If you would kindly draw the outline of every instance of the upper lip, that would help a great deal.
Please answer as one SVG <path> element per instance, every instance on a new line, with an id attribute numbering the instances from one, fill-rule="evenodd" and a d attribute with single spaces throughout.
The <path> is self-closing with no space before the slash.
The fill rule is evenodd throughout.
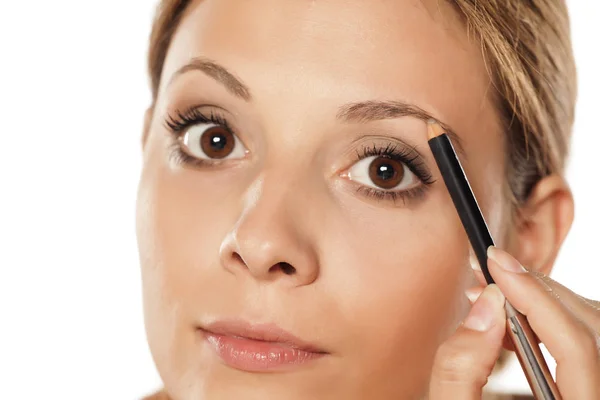
<path id="1" fill-rule="evenodd" d="M 327 353 L 327 352 L 313 344 L 307 342 L 286 331 L 274 324 L 254 324 L 241 320 L 221 320 L 200 327 L 200 330 L 219 335 L 269 342 L 282 345 L 304 351 L 316 353 Z"/>

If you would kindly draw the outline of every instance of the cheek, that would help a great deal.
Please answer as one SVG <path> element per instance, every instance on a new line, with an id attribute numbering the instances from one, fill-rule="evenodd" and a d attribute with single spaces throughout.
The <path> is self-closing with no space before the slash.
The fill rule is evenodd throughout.
<path id="1" fill-rule="evenodd" d="M 177 385 L 181 378 L 201 368 L 201 355 L 195 352 L 197 313 L 207 299 L 220 298 L 215 282 L 219 279 L 223 281 L 223 276 L 218 276 L 218 252 L 221 240 L 227 231 L 226 216 L 218 211 L 233 207 L 225 205 L 231 196 L 216 185 L 206 183 L 197 171 L 170 167 L 165 161 L 168 157 L 164 150 L 160 150 L 155 144 L 150 143 L 140 183 L 137 208 L 137 233 L 143 284 L 145 322 L 148 340 L 155 362 L 164 381 Z"/>
<path id="2" fill-rule="evenodd" d="M 181 301 L 194 292 L 197 285 L 206 279 L 206 271 L 214 270 L 219 261 L 218 252 L 222 240 L 232 225 L 227 217 L 234 214 L 222 211 L 235 209 L 236 200 L 241 194 L 235 189 L 240 186 L 227 177 L 227 185 L 219 184 L 212 174 L 170 165 L 167 150 L 168 146 L 160 139 L 154 138 L 150 146 L 142 174 L 138 196 L 137 220 L 138 224 L 138 239 L 142 263 L 142 272 L 146 285 L 155 290 L 159 290 L 162 296 L 161 301 Z"/>
<path id="3" fill-rule="evenodd" d="M 338 237 L 344 237 L 344 245 L 329 246 L 334 250 L 330 258 L 336 260 L 330 271 L 324 268 L 323 279 L 328 281 L 330 293 L 339 293 L 335 300 L 339 305 L 341 325 L 347 327 L 345 334 L 348 345 L 353 349 L 355 360 L 353 364 L 357 377 L 366 369 L 389 380 L 391 375 L 402 376 L 402 387 L 409 388 L 412 381 L 417 388 L 428 375 L 434 353 L 441 342 L 453 332 L 470 307 L 463 291 L 476 283 L 469 265 L 469 243 L 454 209 L 441 199 L 432 198 L 427 201 L 429 205 L 413 210 L 401 209 L 394 214 L 389 209 L 371 210 L 368 217 L 362 209 L 363 219 L 357 220 L 356 215 L 362 215 L 360 210 L 348 211 L 355 216 L 339 219 L 348 222 L 340 225 Z M 398 377 L 390 380 L 398 383 Z"/>

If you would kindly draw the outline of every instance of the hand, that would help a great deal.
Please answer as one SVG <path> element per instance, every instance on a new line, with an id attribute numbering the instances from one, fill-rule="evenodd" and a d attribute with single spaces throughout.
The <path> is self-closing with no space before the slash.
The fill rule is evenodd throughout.
<path id="1" fill-rule="evenodd" d="M 512 256 L 492 246 L 488 252 L 488 268 L 496 283 L 483 288 L 468 289 L 467 295 L 474 304 L 465 321 L 451 337 L 440 346 L 435 358 L 429 390 L 429 400 L 454 399 L 481 399 L 482 389 L 491 373 L 502 348 L 505 332 L 504 296 L 519 311 L 526 316 L 533 330 L 544 344 L 557 363 L 557 384 L 563 400 L 600 399 L 600 303 L 583 298 L 543 274 L 527 272 Z M 483 280 L 483 275 L 478 271 L 479 278 Z"/>

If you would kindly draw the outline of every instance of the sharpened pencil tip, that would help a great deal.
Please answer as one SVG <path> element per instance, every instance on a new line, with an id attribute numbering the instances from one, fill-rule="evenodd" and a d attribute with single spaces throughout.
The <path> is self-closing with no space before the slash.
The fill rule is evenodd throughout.
<path id="1" fill-rule="evenodd" d="M 439 123 L 439 122 L 433 119 L 429 119 L 427 122 L 428 126 L 428 136 L 429 140 L 430 140 L 445 133 L 444 130 Z"/>

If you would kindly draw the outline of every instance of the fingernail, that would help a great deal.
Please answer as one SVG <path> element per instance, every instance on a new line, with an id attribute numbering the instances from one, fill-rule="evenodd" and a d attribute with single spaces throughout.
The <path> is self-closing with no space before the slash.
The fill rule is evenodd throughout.
<path id="1" fill-rule="evenodd" d="M 487 253 L 489 258 L 503 269 L 509 272 L 518 273 L 523 273 L 527 271 L 518 261 L 507 253 L 493 246 L 490 246 Z"/>
<path id="2" fill-rule="evenodd" d="M 492 284 L 487 286 L 473 306 L 463 324 L 466 328 L 477 331 L 483 332 L 487 331 L 493 327 L 496 319 L 495 317 L 495 313 L 504 306 L 504 296 L 496 285 Z"/>
<path id="3" fill-rule="evenodd" d="M 476 271 L 481 271 L 481 268 L 478 260 L 474 253 L 471 250 L 469 260 L 471 268 Z"/>
<path id="4" fill-rule="evenodd" d="M 465 291 L 466 296 L 469 300 L 471 304 L 474 304 L 479 297 L 483 291 L 483 287 L 473 287 L 475 288 L 470 288 Z"/>

